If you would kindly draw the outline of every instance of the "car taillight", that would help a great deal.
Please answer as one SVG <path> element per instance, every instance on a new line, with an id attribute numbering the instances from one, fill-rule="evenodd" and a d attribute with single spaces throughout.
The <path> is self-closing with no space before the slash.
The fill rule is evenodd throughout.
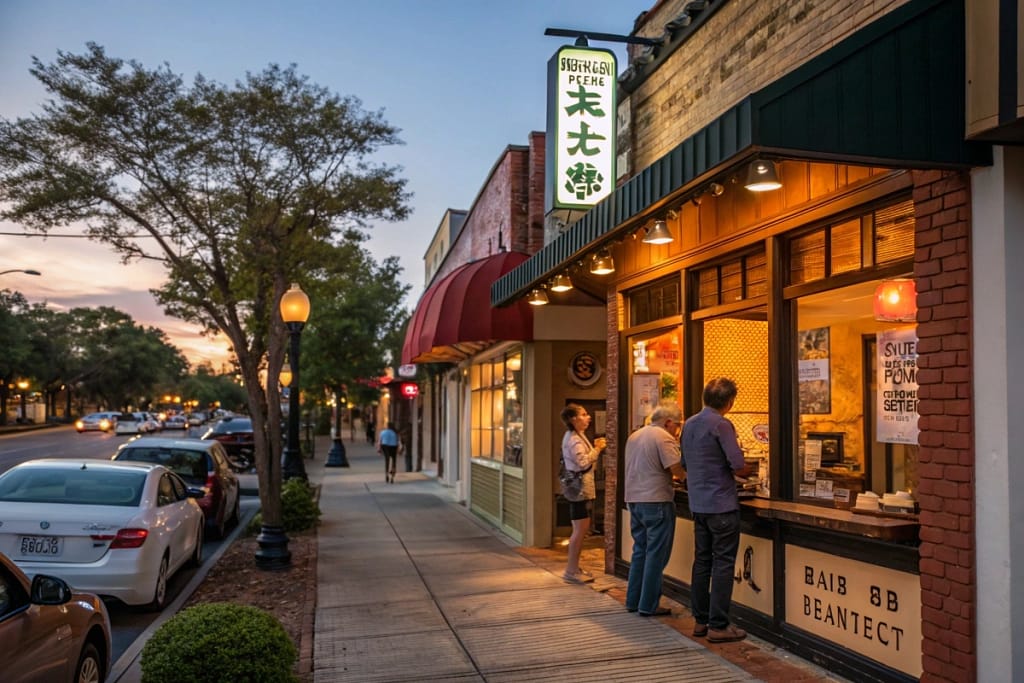
<path id="1" fill-rule="evenodd" d="M 110 545 L 109 549 L 126 548 L 137 548 L 142 546 L 148 536 L 148 530 L 137 528 L 127 528 L 119 530 Z M 100 536 L 94 535 L 92 539 L 101 540 L 106 540 L 110 538 L 109 536 Z"/>

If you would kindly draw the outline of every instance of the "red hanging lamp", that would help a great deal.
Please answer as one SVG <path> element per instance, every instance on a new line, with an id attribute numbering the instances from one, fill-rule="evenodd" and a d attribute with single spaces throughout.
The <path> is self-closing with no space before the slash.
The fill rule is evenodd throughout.
<path id="1" fill-rule="evenodd" d="M 916 286 L 913 279 L 906 278 L 884 279 L 876 288 L 874 300 L 874 316 L 877 321 L 886 322 L 917 322 Z"/>

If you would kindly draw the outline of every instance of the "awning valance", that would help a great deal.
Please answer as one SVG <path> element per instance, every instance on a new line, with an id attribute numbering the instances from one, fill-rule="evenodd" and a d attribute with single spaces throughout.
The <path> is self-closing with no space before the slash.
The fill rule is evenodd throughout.
<path id="1" fill-rule="evenodd" d="M 516 252 L 503 252 L 459 267 L 428 288 L 421 298 L 411 318 L 403 347 L 402 363 L 431 362 L 457 362 L 472 355 L 498 341 L 530 341 L 533 337 L 533 313 L 529 304 L 522 300 L 502 308 L 492 308 L 490 300 L 491 284 L 527 260 L 527 255 Z"/>

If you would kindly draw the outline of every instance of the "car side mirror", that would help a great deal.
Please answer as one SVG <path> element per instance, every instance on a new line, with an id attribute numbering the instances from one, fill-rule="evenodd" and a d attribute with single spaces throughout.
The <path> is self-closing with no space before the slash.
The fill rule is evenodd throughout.
<path id="1" fill-rule="evenodd" d="M 195 487 L 187 487 L 187 494 L 190 498 L 201 499 L 205 497 L 206 493 L 203 489 Z"/>
<path id="2" fill-rule="evenodd" d="M 62 579 L 46 575 L 36 575 L 33 579 L 31 585 L 31 603 L 42 605 L 61 605 L 70 601 L 72 592 L 70 586 Z"/>

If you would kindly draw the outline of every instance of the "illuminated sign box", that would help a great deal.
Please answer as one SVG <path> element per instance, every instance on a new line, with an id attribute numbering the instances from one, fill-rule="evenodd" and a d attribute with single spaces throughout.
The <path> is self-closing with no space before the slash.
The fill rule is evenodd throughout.
<path id="1" fill-rule="evenodd" d="M 611 194 L 615 184 L 617 68 L 615 54 L 608 50 L 584 47 L 563 46 L 548 62 L 548 114 L 546 141 L 546 174 L 545 213 L 558 209 L 589 209 Z"/>

